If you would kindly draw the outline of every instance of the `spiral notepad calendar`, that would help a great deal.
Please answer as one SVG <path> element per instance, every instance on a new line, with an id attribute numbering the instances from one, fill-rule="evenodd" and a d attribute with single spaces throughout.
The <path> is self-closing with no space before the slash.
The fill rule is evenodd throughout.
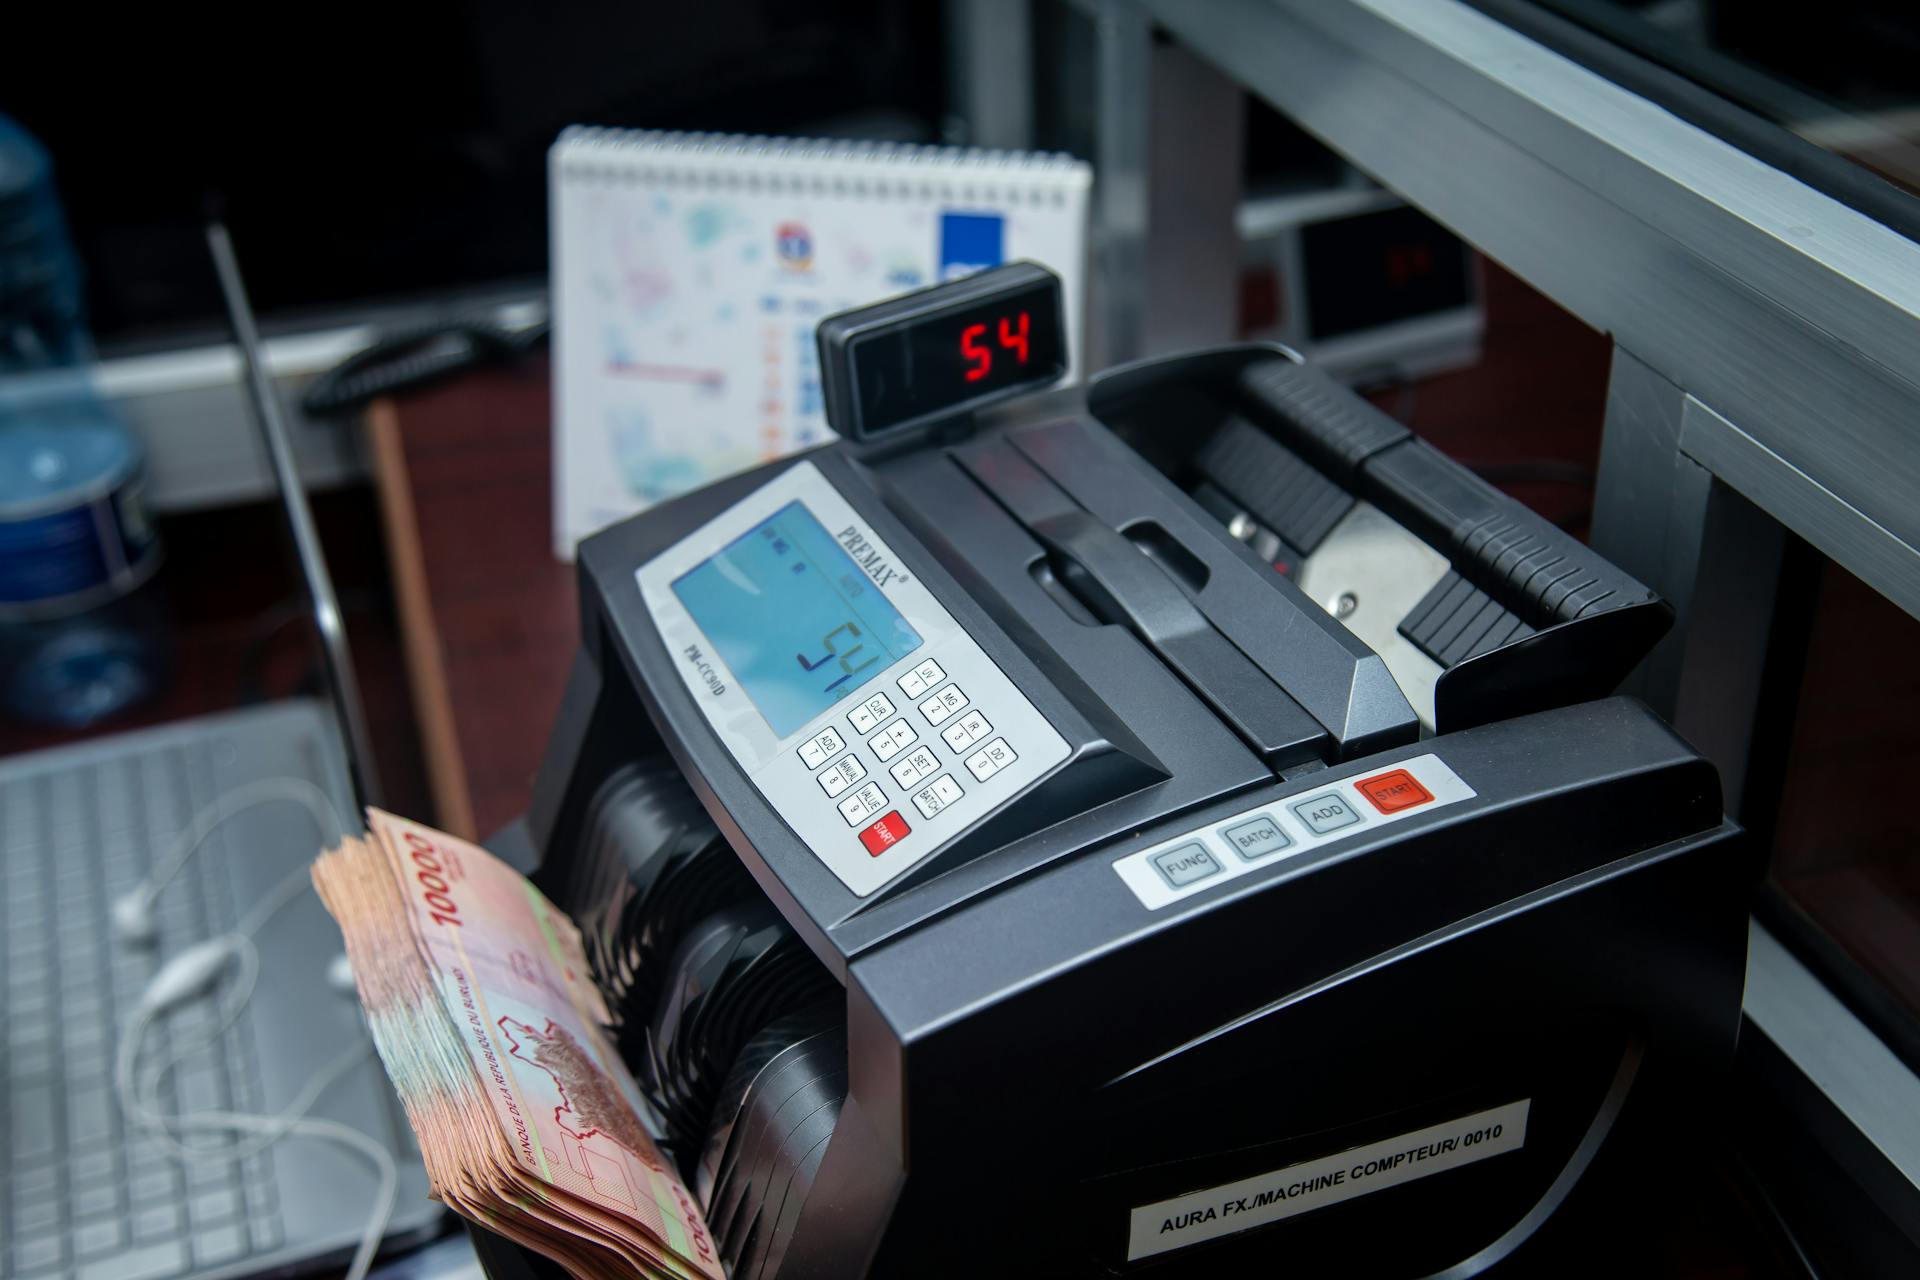
<path id="1" fill-rule="evenodd" d="M 1073 357 L 1081 346 L 1089 173 L 1087 165 L 1061 156 L 873 144 L 583 129 L 564 132 L 549 155 L 555 368 L 555 545 L 565 559 L 579 538 L 666 497 L 827 438 L 813 328 L 824 315 L 1019 258 L 1041 262 L 1062 277 Z"/>

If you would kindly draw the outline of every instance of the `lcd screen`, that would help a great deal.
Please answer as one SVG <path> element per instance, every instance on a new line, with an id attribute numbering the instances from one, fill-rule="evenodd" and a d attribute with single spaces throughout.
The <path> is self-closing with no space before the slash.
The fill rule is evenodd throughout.
<path id="1" fill-rule="evenodd" d="M 853 693 L 922 643 L 921 637 L 804 505 L 795 500 L 674 581 L 671 588 L 776 735 L 783 740 L 828 707 Z"/>

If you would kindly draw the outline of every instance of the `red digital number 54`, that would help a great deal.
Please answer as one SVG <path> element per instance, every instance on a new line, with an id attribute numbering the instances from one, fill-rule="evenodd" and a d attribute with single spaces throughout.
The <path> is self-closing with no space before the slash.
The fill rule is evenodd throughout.
<path id="1" fill-rule="evenodd" d="M 987 324 L 975 324 L 964 328 L 961 337 L 961 350 L 969 365 L 965 373 L 965 379 L 970 382 L 981 380 L 989 375 L 992 365 L 992 351 L 982 340 L 987 332 Z M 1030 323 L 1029 312 L 1020 312 L 1015 325 L 1011 317 L 1001 317 L 998 321 L 998 344 L 1003 349 L 1013 351 L 1020 365 L 1028 361 Z"/>

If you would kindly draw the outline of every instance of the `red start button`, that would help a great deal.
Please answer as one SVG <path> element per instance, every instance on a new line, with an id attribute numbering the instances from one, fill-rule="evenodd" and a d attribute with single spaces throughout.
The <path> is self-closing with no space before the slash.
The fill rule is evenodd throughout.
<path id="1" fill-rule="evenodd" d="M 870 855 L 878 856 L 909 833 L 910 829 L 897 810 L 889 813 L 859 832 L 859 837 Z"/>
<path id="2" fill-rule="evenodd" d="M 1354 784 L 1374 807 L 1382 813 L 1387 814 L 1424 804 L 1434 800 L 1432 794 L 1405 770 L 1395 770 L 1359 780 Z"/>

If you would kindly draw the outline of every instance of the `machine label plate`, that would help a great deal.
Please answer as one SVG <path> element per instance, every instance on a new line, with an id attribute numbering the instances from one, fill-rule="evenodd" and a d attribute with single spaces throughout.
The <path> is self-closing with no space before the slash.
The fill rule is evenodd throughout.
<path id="1" fill-rule="evenodd" d="M 1531 1099 L 1524 1099 L 1336 1154 L 1131 1209 L 1127 1259 L 1133 1261 L 1277 1221 L 1523 1148 Z"/>
<path id="2" fill-rule="evenodd" d="M 1154 910 L 1268 866 L 1282 863 L 1354 836 L 1368 834 L 1380 825 L 1407 819 L 1474 797 L 1476 793 L 1438 756 L 1430 753 L 1371 767 L 1346 779 L 1328 781 L 1325 774 L 1314 774 L 1306 789 L 1281 799 L 1269 801 L 1117 858 L 1112 867 L 1145 907 Z M 1211 857 L 1167 858 L 1169 852 L 1196 845 Z"/>

